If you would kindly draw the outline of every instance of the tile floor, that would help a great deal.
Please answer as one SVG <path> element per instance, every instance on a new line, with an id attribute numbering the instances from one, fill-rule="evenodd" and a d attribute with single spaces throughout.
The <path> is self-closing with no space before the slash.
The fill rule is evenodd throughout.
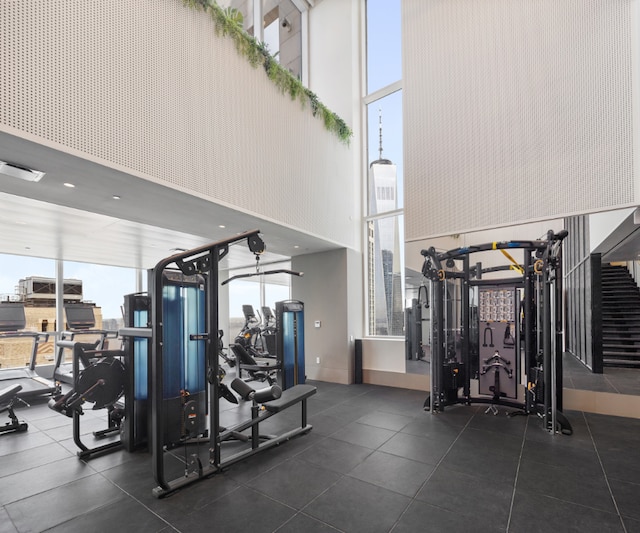
<path id="1" fill-rule="evenodd" d="M 27 433 L 0 435 L 0 532 L 186 532 L 205 531 L 238 532 L 450 532 L 640 532 L 640 420 L 567 412 L 575 433 L 569 436 L 547 434 L 536 417 L 507 417 L 503 408 L 497 416 L 485 413 L 486 406 L 455 406 L 436 416 L 422 410 L 426 393 L 368 385 L 341 385 L 317 382 L 318 393 L 309 400 L 309 422 L 314 426 L 311 432 L 256 455 L 186 489 L 160 500 L 154 498 L 150 456 L 146 452 L 129 453 L 120 451 L 84 462 L 76 458 L 69 419 L 39 403 L 19 410 L 20 417 L 30 422 Z M 299 407 L 294 407 L 266 421 L 266 431 L 299 424 Z M 100 412 L 88 411 L 83 419 L 83 433 L 102 428 Z M 222 415 L 231 420 L 241 416 L 230 407 Z"/>

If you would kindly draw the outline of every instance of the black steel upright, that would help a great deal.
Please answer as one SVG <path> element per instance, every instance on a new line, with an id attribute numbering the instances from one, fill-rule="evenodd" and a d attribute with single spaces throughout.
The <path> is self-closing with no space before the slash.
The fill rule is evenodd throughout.
<path id="1" fill-rule="evenodd" d="M 173 255 L 160 261 L 150 272 L 151 324 L 152 333 L 151 352 L 151 381 L 153 385 L 151 391 L 152 412 L 151 433 L 151 449 L 153 461 L 153 474 L 158 485 L 153 494 L 159 497 L 178 488 L 192 483 L 218 470 L 220 463 L 220 443 L 218 438 L 219 418 L 219 398 L 218 381 L 209 377 L 218 375 L 217 339 L 218 325 L 218 270 L 220 260 L 225 257 L 231 244 L 246 240 L 250 250 L 256 254 L 264 252 L 264 244 L 259 236 L 259 230 L 253 230 L 233 237 Z M 209 403 L 210 425 L 208 448 L 210 457 L 207 464 L 196 464 L 194 470 L 172 480 L 167 479 L 165 464 L 165 446 L 170 443 L 165 442 L 165 421 L 167 416 L 163 394 L 164 390 L 164 325 L 163 305 L 164 273 L 170 267 L 176 268 L 186 276 L 202 275 L 207 276 L 205 303 L 206 309 L 206 331 L 198 333 L 198 340 L 204 340 L 206 348 L 205 353 L 206 367 L 200 370 L 206 373 L 209 383 Z"/>

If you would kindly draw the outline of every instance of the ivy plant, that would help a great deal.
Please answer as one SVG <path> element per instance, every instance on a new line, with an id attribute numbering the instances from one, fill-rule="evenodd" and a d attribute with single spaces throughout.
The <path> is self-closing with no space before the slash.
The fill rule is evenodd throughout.
<path id="1" fill-rule="evenodd" d="M 184 5 L 193 8 L 202 10 L 210 15 L 214 23 L 217 34 L 232 39 L 239 54 L 245 57 L 254 68 L 262 66 L 267 76 L 279 89 L 284 94 L 288 94 L 292 100 L 298 100 L 304 108 L 308 105 L 313 116 L 322 119 L 326 129 L 337 135 L 342 142 L 348 145 L 353 133 L 344 120 L 321 103 L 317 96 L 302 84 L 300 80 L 280 65 L 270 53 L 266 44 L 257 40 L 244 31 L 242 14 L 238 10 L 231 8 L 222 9 L 214 0 L 183 0 Z"/>

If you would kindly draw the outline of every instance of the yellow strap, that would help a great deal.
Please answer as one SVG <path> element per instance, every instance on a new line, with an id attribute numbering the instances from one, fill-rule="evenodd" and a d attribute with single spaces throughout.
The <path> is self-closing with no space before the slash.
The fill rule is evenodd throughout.
<path id="1" fill-rule="evenodd" d="M 494 241 L 492 244 L 492 249 L 495 250 L 497 249 L 497 243 L 498 245 L 497 241 Z"/>
<path id="2" fill-rule="evenodd" d="M 499 250 L 502 252 L 504 256 L 508 258 L 513 264 L 514 265 L 510 267 L 520 272 L 522 274 L 524 274 L 524 269 L 518 263 L 507 251 L 503 249 Z M 494 247 L 495 245 L 497 243 L 494 243 Z"/>

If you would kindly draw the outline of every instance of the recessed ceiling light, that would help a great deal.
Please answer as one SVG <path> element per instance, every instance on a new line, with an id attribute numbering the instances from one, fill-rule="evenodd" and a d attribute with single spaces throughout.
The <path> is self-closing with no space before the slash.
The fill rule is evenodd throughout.
<path id="1" fill-rule="evenodd" d="M 64 185 L 66 187 L 71 188 L 75 188 L 75 185 L 74 184 L 69 182 L 65 182 Z"/>
<path id="2" fill-rule="evenodd" d="M 118 195 L 114 195 L 111 197 L 115 200 L 119 200 L 122 198 Z"/>
<path id="3" fill-rule="evenodd" d="M 224 229 L 226 228 L 226 226 L 221 224 L 221 225 L 218 226 L 219 228 Z"/>
<path id="4" fill-rule="evenodd" d="M 298 249 L 299 247 L 299 245 L 294 245 L 294 247 L 293 245 L 294 249 Z"/>

